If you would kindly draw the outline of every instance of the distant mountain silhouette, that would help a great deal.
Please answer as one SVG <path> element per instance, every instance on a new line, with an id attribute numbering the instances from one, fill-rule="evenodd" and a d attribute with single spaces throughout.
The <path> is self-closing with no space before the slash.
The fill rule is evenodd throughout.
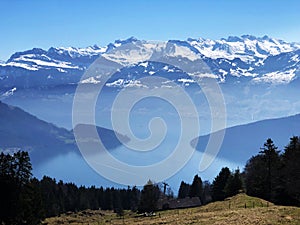
<path id="1" fill-rule="evenodd" d="M 300 136 L 300 114 L 296 115 L 282 118 L 265 120 L 243 125 L 236 126 L 229 128 L 227 128 L 221 148 L 217 157 L 229 160 L 235 162 L 244 163 L 252 156 L 258 154 L 265 141 L 270 137 L 279 148 L 279 150 L 282 150 L 284 146 L 289 143 L 289 138 L 293 136 Z M 204 136 L 201 136 L 192 140 L 191 145 L 199 151 L 204 151 L 206 147 L 209 138 L 209 134 Z"/>
<path id="2" fill-rule="evenodd" d="M 46 161 L 54 157 L 62 154 L 66 154 L 73 151 L 79 153 L 74 136 L 73 131 L 70 131 L 64 128 L 60 128 L 50 123 L 43 121 L 19 108 L 5 104 L 0 101 L 0 150 L 6 152 L 12 152 L 18 150 L 24 150 L 29 152 L 33 164 L 38 164 Z M 118 136 L 121 140 L 125 142 L 129 140 L 126 136 L 116 133 L 112 130 L 100 127 L 97 127 L 98 134 L 106 148 L 110 150 L 115 148 L 121 145 L 121 143 L 117 137 Z M 92 125 L 77 125 L 81 127 L 86 128 Z"/>

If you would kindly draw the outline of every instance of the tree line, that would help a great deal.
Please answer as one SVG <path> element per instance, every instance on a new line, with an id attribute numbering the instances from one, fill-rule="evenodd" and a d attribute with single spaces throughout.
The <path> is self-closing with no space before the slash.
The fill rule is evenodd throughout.
<path id="1" fill-rule="evenodd" d="M 124 210 L 138 210 L 141 191 L 136 187 L 122 189 L 97 187 L 93 186 L 89 187 L 82 186 L 78 187 L 73 183 L 65 183 L 62 181 L 57 182 L 55 179 L 45 176 L 40 180 L 33 177 L 31 172 L 32 168 L 28 152 L 20 151 L 12 155 L 0 153 L 0 185 L 1 189 L 0 194 L 0 224 L 12 225 L 27 224 L 39 224 L 45 218 L 59 215 L 66 212 L 70 211 L 74 212 L 87 209 L 94 209 L 113 210 L 119 214 Z"/>
<path id="2" fill-rule="evenodd" d="M 70 211 L 74 212 L 87 209 L 93 209 L 114 210 L 118 215 L 122 215 L 124 210 L 131 210 L 137 212 L 151 212 L 157 210 L 157 203 L 160 198 L 173 198 L 173 194 L 170 188 L 166 191 L 166 186 L 162 187 L 149 180 L 147 184 L 141 189 L 134 187 L 119 189 L 111 187 L 112 188 L 76 186 L 74 183 L 65 183 L 46 176 L 39 180 L 31 176 L 32 167 L 28 153 L 23 151 L 19 151 L 11 155 L 2 153 L 0 155 L 0 224 L 38 224 L 45 218 L 62 214 Z M 188 198 L 197 197 L 201 200 L 202 204 L 206 204 L 212 201 L 219 201 L 243 191 L 249 195 L 259 197 L 273 202 L 277 204 L 300 206 L 300 142 L 299 137 L 292 137 L 282 153 L 280 152 L 271 139 L 267 139 L 257 155 L 250 158 L 246 164 L 243 173 L 238 169 L 232 171 L 227 167 L 222 168 L 218 175 L 214 178 L 212 184 L 208 181 L 202 181 L 201 176 L 195 175 L 191 185 L 182 181 L 178 193 L 178 198 Z"/>
<path id="3" fill-rule="evenodd" d="M 196 175 L 191 185 L 182 181 L 178 193 L 178 198 L 197 196 L 201 199 L 202 203 L 205 204 L 211 201 L 221 201 L 228 197 L 235 195 L 240 192 L 246 192 L 248 195 L 258 197 L 272 202 L 276 204 L 285 205 L 300 206 L 300 141 L 299 137 L 295 136 L 289 139 L 291 140 L 281 153 L 271 138 L 267 139 L 263 146 L 257 154 L 249 159 L 246 164 L 243 172 L 241 173 L 239 169 L 232 171 L 227 167 L 222 168 L 218 175 L 214 179 L 212 183 L 207 182 L 202 182 L 201 178 Z"/>
<path id="4" fill-rule="evenodd" d="M 206 204 L 213 201 L 220 201 L 226 198 L 237 194 L 244 189 L 243 183 L 243 179 L 239 169 L 238 169 L 233 172 L 232 173 L 228 167 L 223 167 L 220 172 L 214 179 L 212 184 L 208 181 L 202 182 L 202 179 L 196 174 L 191 185 L 182 181 L 178 193 L 178 198 L 195 197 L 199 197 L 202 204 Z"/>
<path id="5" fill-rule="evenodd" d="M 0 224 L 10 225 L 31 224 L 40 224 L 42 220 L 48 217 L 56 216 L 70 211 L 75 212 L 87 209 L 93 209 L 112 210 L 120 216 L 123 216 L 123 210 L 130 210 L 136 212 L 150 212 L 156 210 L 156 204 L 159 197 L 165 196 L 172 197 L 173 193 L 170 189 L 162 191 L 160 186 L 149 180 L 142 190 L 135 186 L 124 188 L 106 188 L 93 186 L 89 187 L 81 186 L 79 187 L 73 183 L 65 183 L 61 180 L 57 182 L 55 179 L 45 176 L 40 180 L 36 178 L 32 177 L 32 167 L 28 152 L 20 151 L 11 155 L 9 154 L 0 153 Z"/>
<path id="6" fill-rule="evenodd" d="M 281 153 L 270 138 L 267 140 L 258 155 L 252 157 L 246 164 L 244 172 L 244 177 L 247 194 L 265 199 L 278 204 L 300 206 L 300 162 L 299 164 L 300 156 L 300 142 L 299 137 L 295 136 L 290 139 L 289 143 Z"/>

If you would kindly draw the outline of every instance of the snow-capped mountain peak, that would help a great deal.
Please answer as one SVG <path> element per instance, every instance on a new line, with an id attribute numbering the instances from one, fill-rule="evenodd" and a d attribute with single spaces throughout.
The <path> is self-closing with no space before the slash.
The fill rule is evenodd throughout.
<path id="1" fill-rule="evenodd" d="M 11 56 L 7 62 L 0 63 L 0 73 L 1 87 L 11 88 L 20 86 L 45 85 L 51 84 L 52 85 L 79 82 L 80 78 L 84 72 L 95 60 L 101 56 L 110 62 L 116 63 L 121 67 L 131 67 L 138 66 L 139 63 L 145 63 L 149 61 L 168 62 L 168 60 L 187 62 L 193 68 L 201 68 L 198 64 L 204 62 L 209 70 L 209 76 L 218 78 L 222 82 L 226 82 L 231 76 L 235 81 L 245 77 L 247 81 L 269 83 L 288 83 L 296 79 L 299 75 L 300 65 L 299 59 L 300 43 L 289 43 L 282 40 L 276 39 L 266 36 L 260 37 L 256 37 L 252 35 L 243 35 L 239 37 L 232 36 L 215 40 L 200 38 L 189 38 L 186 40 L 152 41 L 140 40 L 134 37 L 123 40 L 119 40 L 102 47 L 95 45 L 83 48 L 71 47 L 52 47 L 47 50 L 36 48 L 21 52 L 17 52 Z M 150 75 L 156 74 L 163 66 L 147 72 Z M 95 83 L 96 78 L 90 79 L 91 83 Z"/>
<path id="2" fill-rule="evenodd" d="M 216 59 L 217 58 L 222 58 L 231 59 L 238 58 L 245 62 L 253 61 L 257 61 L 259 59 L 264 59 L 270 55 L 276 55 L 284 52 L 288 52 L 293 51 L 300 48 L 300 44 L 294 43 L 288 43 L 281 40 L 270 38 L 266 35 L 262 37 L 256 37 L 252 35 L 242 35 L 241 37 L 231 36 L 227 38 L 223 38 L 219 40 L 215 40 L 205 39 L 201 38 L 196 40 L 195 39 L 189 40 L 190 44 L 196 48 L 200 52 L 207 57 Z"/>
<path id="3" fill-rule="evenodd" d="M 106 52 L 107 48 L 107 46 L 103 47 L 99 47 L 96 45 L 92 46 L 91 46 L 84 48 L 66 47 L 50 48 L 48 51 L 51 53 L 56 53 L 61 55 L 65 55 L 69 56 L 73 58 L 77 58 L 83 56 L 89 56 L 98 55 L 103 53 Z"/>

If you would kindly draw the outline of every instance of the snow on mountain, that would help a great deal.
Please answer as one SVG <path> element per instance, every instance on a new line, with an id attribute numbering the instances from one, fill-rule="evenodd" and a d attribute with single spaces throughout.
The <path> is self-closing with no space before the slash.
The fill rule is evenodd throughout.
<path id="1" fill-rule="evenodd" d="M 90 77 L 88 78 L 83 80 L 79 83 L 86 84 L 97 84 L 101 82 L 101 81 L 96 78 L 98 77 Z"/>
<path id="2" fill-rule="evenodd" d="M 8 97 L 13 95 L 15 91 L 16 93 L 17 89 L 15 86 L 13 89 L 12 87 L 12 89 L 7 91 L 0 96 L 1 97 L 3 98 Z"/>
<path id="3" fill-rule="evenodd" d="M 0 66 L 4 67 L 5 66 L 17 67 L 29 70 L 36 71 L 39 69 L 38 67 L 33 65 L 29 65 L 26 63 L 13 62 L 9 62 L 1 65 L 0 63 Z"/>
<path id="4" fill-rule="evenodd" d="M 99 55 L 100 54 L 105 53 L 108 48 L 108 46 L 103 47 L 99 47 L 97 45 L 91 46 L 90 46 L 86 48 L 78 48 L 70 47 L 64 48 L 66 47 L 59 47 L 55 49 L 61 54 L 67 54 L 71 56 L 73 58 L 77 58 L 81 56 Z"/>
<path id="5" fill-rule="evenodd" d="M 52 59 L 46 55 L 41 55 L 38 59 L 35 54 L 28 54 L 26 55 L 22 55 L 20 56 L 21 57 L 15 58 L 11 61 L 7 63 L 7 65 L 16 66 L 29 66 L 31 67 L 27 67 L 31 70 L 37 70 L 43 67 L 52 67 L 70 69 L 79 69 L 79 67 L 75 65 L 73 65 L 69 62 Z"/>
<path id="6" fill-rule="evenodd" d="M 226 39 L 214 40 L 198 38 L 200 39 L 188 39 L 188 42 L 197 49 L 204 55 L 207 57 L 216 59 L 217 58 L 225 58 L 231 60 L 235 58 L 239 58 L 243 61 L 247 62 L 256 61 L 256 58 L 265 58 L 270 55 L 277 55 L 284 52 L 288 52 L 293 51 L 300 48 L 300 44 L 294 43 L 288 43 L 281 40 L 270 38 L 267 35 L 261 38 L 250 35 L 244 35 L 240 37 L 235 37 L 231 36 Z"/>
<path id="7" fill-rule="evenodd" d="M 140 87 L 147 88 L 147 86 L 143 84 L 142 83 L 141 81 L 137 80 L 129 80 L 119 79 L 111 83 L 106 83 L 106 86 L 109 87 L 126 87 L 124 88 L 129 87 Z"/>
<path id="8" fill-rule="evenodd" d="M 282 72 L 279 71 L 267 73 L 265 74 L 261 77 L 257 77 L 252 80 L 259 83 L 265 82 L 275 84 L 285 84 L 290 82 L 295 77 L 295 73 L 296 69 L 292 69 Z"/>
<path id="9" fill-rule="evenodd" d="M 220 82 L 225 82 L 231 77 L 235 79 L 244 77 L 251 80 L 256 83 L 266 83 L 277 84 L 288 83 L 297 78 L 300 70 L 300 44 L 296 43 L 290 43 L 266 36 L 262 37 L 257 37 L 250 35 L 244 35 L 240 37 L 231 36 L 226 39 L 214 40 L 200 38 L 195 40 L 190 38 L 185 41 L 177 40 L 172 40 L 161 42 L 139 40 L 133 37 L 125 40 L 118 40 L 103 47 L 95 45 L 84 48 L 67 47 L 49 48 L 47 51 L 39 48 L 34 48 L 30 50 L 13 54 L 10 59 L 5 62 L 0 63 L 0 86 L 7 88 L 17 87 L 25 82 L 26 86 L 41 85 L 54 85 L 79 82 L 81 77 L 84 72 L 98 57 L 102 56 L 106 61 L 116 63 L 122 67 L 137 67 L 130 72 L 136 70 L 150 76 L 157 75 L 159 71 L 168 73 L 172 73 L 177 69 L 171 68 L 167 64 L 162 66 L 153 65 L 149 68 L 149 62 L 159 59 L 167 59 L 167 61 L 174 62 L 182 60 L 196 68 L 203 62 L 207 65 L 210 71 L 202 71 L 202 77 L 217 77 Z M 84 83 L 99 83 L 100 79 L 95 77 L 80 82 Z M 127 79 L 128 84 L 135 86 L 139 85 L 132 79 Z M 110 81 L 112 87 L 116 85 L 113 83 L 119 79 L 124 79 L 123 75 L 119 75 L 118 79 Z M 144 70 L 140 69 L 144 66 Z"/>
<path id="10" fill-rule="evenodd" d="M 160 49 L 160 44 L 153 43 L 144 41 L 141 41 L 136 39 L 132 39 L 131 42 L 124 42 L 127 44 L 123 45 L 122 46 L 123 43 L 118 42 L 118 47 L 114 49 L 103 54 L 102 53 L 102 57 L 106 58 L 106 59 L 111 61 L 116 62 L 124 66 L 126 66 L 145 61 L 149 60 L 153 53 L 154 49 Z"/>

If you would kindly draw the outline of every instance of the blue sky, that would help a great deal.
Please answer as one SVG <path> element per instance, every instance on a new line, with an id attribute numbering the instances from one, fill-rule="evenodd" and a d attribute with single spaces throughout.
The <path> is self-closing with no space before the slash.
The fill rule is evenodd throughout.
<path id="1" fill-rule="evenodd" d="M 52 46 L 67 46 L 84 47 L 95 44 L 102 46 L 119 39 L 123 39 L 134 36 L 140 39 L 155 40 L 184 39 L 191 37 L 196 38 L 200 37 L 216 39 L 233 35 L 252 34 L 258 36 L 266 35 L 290 41 L 300 42 L 300 1 L 282 0 L 254 0 L 250 1 L 242 0 L 212 0 L 208 1 L 194 0 L 122 0 L 118 1 L 114 0 L 106 1 L 97 0 L 93 1 L 61 0 L 0 0 L 0 25 L 1 29 L 0 42 L 0 60 L 7 60 L 12 53 L 36 47 L 47 49 Z"/>

